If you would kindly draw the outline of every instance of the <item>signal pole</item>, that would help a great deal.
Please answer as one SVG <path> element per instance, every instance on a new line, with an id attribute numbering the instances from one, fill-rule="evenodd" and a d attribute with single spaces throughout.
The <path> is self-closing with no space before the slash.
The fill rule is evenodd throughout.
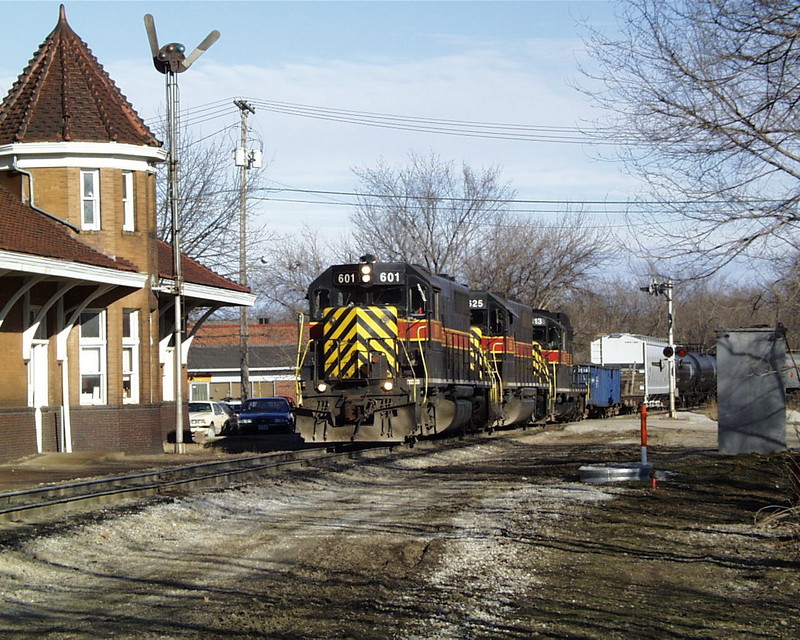
<path id="1" fill-rule="evenodd" d="M 173 337 L 174 397 L 176 405 L 176 430 L 175 453 L 185 453 L 183 437 L 184 416 L 183 405 L 183 304 L 182 300 L 183 282 L 181 267 L 180 238 L 181 228 L 178 213 L 178 123 L 179 96 L 177 81 L 177 74 L 186 71 L 197 58 L 220 37 L 219 31 L 213 30 L 195 49 L 189 56 L 185 56 L 185 45 L 175 42 L 159 47 L 153 15 L 145 14 L 144 21 L 154 65 L 157 71 L 165 75 L 167 96 L 167 117 L 169 133 L 168 178 L 168 197 L 172 228 L 172 247 L 173 251 L 175 324 Z"/>
<path id="2" fill-rule="evenodd" d="M 668 303 L 668 346 L 670 354 L 668 358 L 669 388 L 669 414 L 670 418 L 676 418 L 676 369 L 674 335 L 673 294 L 673 283 L 670 277 L 665 283 L 658 283 L 654 281 L 647 287 L 641 287 L 640 290 L 651 295 L 664 295 Z"/>
<path id="3" fill-rule="evenodd" d="M 235 163 L 240 169 L 240 235 L 239 258 L 239 277 L 241 286 L 247 286 L 247 247 L 246 243 L 247 233 L 246 215 L 247 211 L 247 172 L 254 162 L 254 158 L 247 150 L 247 121 L 249 113 L 255 114 L 254 109 L 245 100 L 237 99 L 232 102 L 241 110 L 241 145 L 235 152 Z M 241 305 L 240 310 L 240 385 L 241 389 L 240 398 L 243 403 L 249 396 L 250 384 L 249 377 L 248 326 L 247 307 Z"/>

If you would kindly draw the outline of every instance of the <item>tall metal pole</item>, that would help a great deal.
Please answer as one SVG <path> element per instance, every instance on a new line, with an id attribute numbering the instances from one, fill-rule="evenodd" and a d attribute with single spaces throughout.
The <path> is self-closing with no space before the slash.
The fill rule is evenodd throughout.
<path id="1" fill-rule="evenodd" d="M 670 418 L 676 418 L 676 365 L 674 335 L 673 295 L 673 283 L 670 277 L 664 288 L 664 294 L 668 302 L 668 346 L 670 347 L 672 354 L 668 360 L 669 364 L 669 414 Z"/>
<path id="2" fill-rule="evenodd" d="M 189 56 L 185 56 L 185 48 L 183 44 L 175 42 L 159 47 L 153 16 L 146 13 L 144 21 L 155 69 L 166 76 L 169 149 L 168 162 L 168 197 L 171 220 L 174 279 L 174 301 L 175 311 L 173 340 L 174 388 L 174 395 L 176 406 L 176 428 L 175 453 L 185 453 L 183 438 L 184 415 L 183 398 L 183 365 L 182 361 L 183 339 L 183 281 L 181 268 L 178 175 L 178 121 L 179 99 L 177 80 L 177 74 L 186 71 L 197 58 L 220 37 L 219 31 L 213 30 L 194 50 Z"/>
<path id="3" fill-rule="evenodd" d="M 247 209 L 247 172 L 251 164 L 247 146 L 247 121 L 249 113 L 255 113 L 253 107 L 243 100 L 234 100 L 234 104 L 241 110 L 241 145 L 237 154 L 237 164 L 240 168 L 240 235 L 239 258 L 239 276 L 241 285 L 247 286 L 247 225 L 246 221 Z M 248 324 L 247 307 L 241 305 L 240 310 L 240 373 L 241 401 L 244 402 L 249 396 L 250 389 L 248 343 Z"/>
<path id="4" fill-rule="evenodd" d="M 174 280 L 174 349 L 173 353 L 174 375 L 174 396 L 176 404 L 176 430 L 175 453 L 185 453 L 183 435 L 184 431 L 182 347 L 183 341 L 183 303 L 182 299 L 183 283 L 181 266 L 179 206 L 178 197 L 178 117 L 179 99 L 176 74 L 171 70 L 166 73 L 167 93 L 167 105 L 169 128 L 168 195 L 171 219 Z"/>
<path id="5" fill-rule="evenodd" d="M 670 277 L 666 283 L 658 283 L 654 281 L 647 287 L 641 287 L 640 290 L 652 295 L 664 295 L 668 303 L 668 351 L 665 351 L 664 355 L 669 354 L 667 358 L 668 363 L 669 385 L 669 414 L 670 418 L 676 418 L 676 366 L 674 336 L 673 288 L 673 282 Z M 647 371 L 647 355 L 645 352 L 643 360 L 645 367 L 645 375 Z"/>

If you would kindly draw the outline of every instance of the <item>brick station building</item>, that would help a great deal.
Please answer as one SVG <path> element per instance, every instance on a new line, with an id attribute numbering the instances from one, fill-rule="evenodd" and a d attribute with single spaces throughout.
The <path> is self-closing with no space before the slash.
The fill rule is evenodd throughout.
<path id="1" fill-rule="evenodd" d="M 216 400 L 241 397 L 241 357 L 239 324 L 230 324 L 219 322 L 209 322 L 199 328 L 194 336 L 188 356 L 188 370 L 191 400 Z M 298 341 L 298 324 L 281 324 L 259 323 L 248 325 L 249 390 L 248 397 L 281 396 L 297 399 L 297 368 L 298 348 L 302 350 L 308 341 L 308 325 L 303 325 L 303 339 Z"/>
<path id="2" fill-rule="evenodd" d="M 155 168 L 168 155 L 86 45 L 68 25 L 63 5 L 55 29 L 48 35 L 0 105 L 0 369 L 0 462 L 41 452 L 110 450 L 138 453 L 162 452 L 164 439 L 175 430 L 173 329 L 174 325 L 174 277 L 171 247 L 157 239 Z M 183 256 L 185 313 L 254 303 L 250 291 Z"/>

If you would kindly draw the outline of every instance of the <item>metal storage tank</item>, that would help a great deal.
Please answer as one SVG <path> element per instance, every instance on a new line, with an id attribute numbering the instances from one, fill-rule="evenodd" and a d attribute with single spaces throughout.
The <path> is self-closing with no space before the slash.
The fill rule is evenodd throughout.
<path id="1" fill-rule="evenodd" d="M 720 453 L 729 454 L 752 453 L 767 453 L 786 449 L 786 396 L 784 374 L 787 349 L 784 327 L 780 325 L 776 328 L 753 328 L 733 330 L 717 330 L 718 398 L 718 445 Z"/>

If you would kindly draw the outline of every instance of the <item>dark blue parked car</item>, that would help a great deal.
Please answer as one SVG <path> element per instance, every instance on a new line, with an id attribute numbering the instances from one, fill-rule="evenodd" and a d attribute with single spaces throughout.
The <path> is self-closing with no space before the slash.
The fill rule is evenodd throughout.
<path id="1" fill-rule="evenodd" d="M 294 431 L 294 419 L 288 399 L 281 397 L 265 397 L 247 399 L 243 404 L 239 416 L 239 427 L 241 432 L 248 433 L 288 433 Z"/>

